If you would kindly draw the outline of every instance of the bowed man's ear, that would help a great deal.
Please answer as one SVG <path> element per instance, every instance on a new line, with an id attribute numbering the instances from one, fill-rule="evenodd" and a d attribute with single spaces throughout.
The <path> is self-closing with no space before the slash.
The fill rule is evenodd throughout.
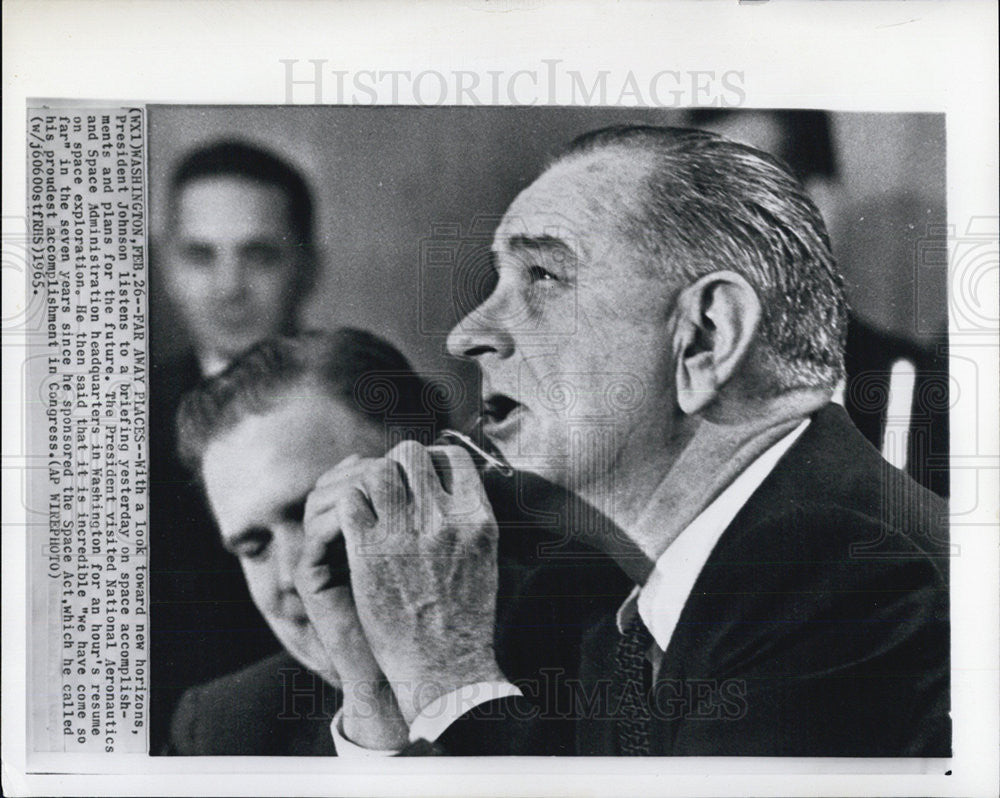
<path id="1" fill-rule="evenodd" d="M 760 322 L 762 307 L 756 292 L 746 279 L 733 271 L 721 271 L 705 275 L 679 292 L 675 310 L 677 322 L 674 335 L 677 399 L 682 412 L 689 415 L 697 413 L 716 400 L 721 389 L 733 378 L 747 354 Z"/>

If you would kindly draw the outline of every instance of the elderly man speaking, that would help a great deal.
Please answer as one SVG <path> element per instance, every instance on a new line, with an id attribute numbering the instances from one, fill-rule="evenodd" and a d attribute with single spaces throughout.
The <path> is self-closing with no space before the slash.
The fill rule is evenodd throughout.
<path id="1" fill-rule="evenodd" d="M 554 718 L 573 718 L 577 754 L 610 755 L 950 756 L 947 510 L 939 501 L 878 457 L 831 398 L 843 372 L 846 303 L 822 219 L 802 188 L 781 164 L 766 154 L 704 132 L 650 127 L 597 130 L 576 140 L 509 208 L 493 240 L 498 279 L 492 294 L 449 336 L 450 353 L 477 361 L 482 371 L 485 432 L 514 468 L 579 498 L 592 509 L 570 531 L 617 560 L 636 586 L 616 612 L 585 618 L 573 708 L 536 703 L 531 685 L 509 683 L 493 652 L 497 526 L 473 463 L 463 449 L 403 443 L 384 457 L 330 472 L 311 502 L 337 508 L 305 523 L 316 556 L 303 569 L 321 564 L 321 542 L 340 532 L 346 537 L 354 599 L 371 650 L 393 689 L 410 731 L 410 754 L 546 754 L 544 724 Z"/>

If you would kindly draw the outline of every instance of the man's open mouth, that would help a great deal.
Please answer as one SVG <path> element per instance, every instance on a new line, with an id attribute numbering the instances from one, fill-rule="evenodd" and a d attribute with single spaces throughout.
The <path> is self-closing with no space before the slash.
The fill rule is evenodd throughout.
<path id="1" fill-rule="evenodd" d="M 496 437 L 512 428 L 520 411 L 525 407 L 509 396 L 502 394 L 492 394 L 484 400 L 482 413 L 484 430 L 492 437 Z"/>

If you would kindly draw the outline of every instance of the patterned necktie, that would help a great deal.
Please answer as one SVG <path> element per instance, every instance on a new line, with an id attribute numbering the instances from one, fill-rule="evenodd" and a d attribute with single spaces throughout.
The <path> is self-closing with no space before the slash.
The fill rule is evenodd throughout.
<path id="1" fill-rule="evenodd" d="M 651 687 L 651 670 L 646 656 L 654 640 L 637 611 L 618 641 L 616 653 L 615 684 L 622 685 L 622 695 L 616 719 L 617 735 L 619 750 L 622 755 L 637 756 L 650 754 L 651 716 L 648 700 L 648 694 Z"/>

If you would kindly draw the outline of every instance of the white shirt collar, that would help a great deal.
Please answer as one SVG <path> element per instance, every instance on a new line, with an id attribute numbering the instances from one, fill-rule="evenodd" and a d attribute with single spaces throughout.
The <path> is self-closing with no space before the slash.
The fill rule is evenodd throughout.
<path id="1" fill-rule="evenodd" d="M 796 441 L 810 423 L 807 417 L 803 422 L 760 455 L 744 470 L 679 534 L 658 559 L 650 576 L 641 588 L 637 586 L 619 609 L 617 619 L 619 630 L 623 631 L 636 609 L 662 652 L 666 651 L 681 613 L 699 575 L 720 537 L 752 495 L 772 471 L 780 459 Z M 639 529 L 655 524 L 666 510 L 658 499 L 658 489 L 637 523 Z"/>

